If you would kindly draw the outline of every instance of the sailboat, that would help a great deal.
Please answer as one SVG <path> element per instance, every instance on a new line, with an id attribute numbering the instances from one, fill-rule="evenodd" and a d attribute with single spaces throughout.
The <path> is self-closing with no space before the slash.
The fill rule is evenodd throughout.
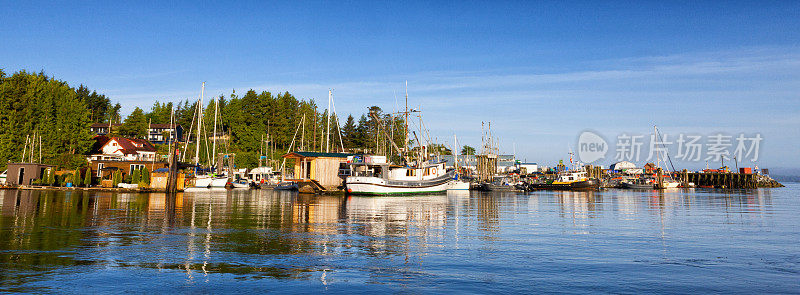
<path id="1" fill-rule="evenodd" d="M 676 188 L 680 186 L 680 183 L 674 180 L 669 174 L 663 175 L 659 174 L 655 175 L 643 175 L 640 177 L 620 182 L 620 187 L 627 189 L 665 189 Z M 662 171 L 661 164 L 662 160 L 666 164 L 666 159 L 661 158 L 661 151 L 656 150 L 656 166 L 659 171 Z M 657 127 L 654 125 L 654 133 L 653 140 L 660 140 L 658 134 Z M 665 150 L 665 158 L 668 157 Z"/>
<path id="2" fill-rule="evenodd" d="M 459 160 L 457 152 L 458 144 L 456 135 L 454 133 L 454 147 L 452 151 L 454 158 L 454 166 L 456 174 L 455 175 L 454 180 L 447 189 L 449 191 L 470 190 L 470 182 L 464 181 L 459 169 Z"/>
<path id="3" fill-rule="evenodd" d="M 226 187 L 227 182 L 227 177 L 214 175 L 213 173 L 211 174 L 196 174 L 194 188 L 222 188 Z M 204 92 L 205 81 L 202 85 L 200 100 L 199 98 L 197 109 L 197 123 L 196 144 L 194 160 L 195 165 L 199 167 L 199 155 L 201 140 L 201 134 L 203 114 L 202 110 L 203 106 Z M 216 146 L 216 123 L 218 108 L 218 100 L 215 106 L 215 111 L 214 150 Z M 212 156 L 215 152 L 215 149 L 212 153 Z"/>

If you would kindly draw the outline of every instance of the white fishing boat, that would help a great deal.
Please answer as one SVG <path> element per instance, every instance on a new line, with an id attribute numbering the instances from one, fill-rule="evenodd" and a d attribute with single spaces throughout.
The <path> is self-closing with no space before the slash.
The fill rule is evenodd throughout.
<path id="1" fill-rule="evenodd" d="M 445 192 L 452 187 L 456 177 L 456 170 L 446 171 L 445 161 L 438 161 L 438 155 L 431 154 L 427 148 L 432 143 L 430 137 L 423 136 L 428 146 L 422 145 L 420 139 L 414 134 L 417 143 L 416 160 L 412 162 L 409 151 L 409 134 L 408 117 L 410 113 L 419 113 L 419 110 L 408 110 L 408 95 L 406 92 L 406 111 L 397 113 L 405 116 L 404 122 L 405 132 L 404 148 L 400 149 L 395 143 L 393 137 L 389 135 L 382 124 L 376 129 L 388 140 L 392 147 L 403 159 L 403 165 L 393 165 L 388 162 L 386 156 L 364 155 L 348 156 L 347 163 L 350 167 L 350 175 L 345 180 L 346 193 L 357 195 L 395 195 L 433 193 Z M 421 114 L 418 114 L 420 134 L 425 134 Z M 378 122 L 383 122 L 374 112 L 369 114 Z"/>
<path id="2" fill-rule="evenodd" d="M 390 165 L 384 156 L 349 156 L 348 160 L 352 175 L 346 178 L 346 189 L 349 194 L 358 195 L 395 195 L 444 192 L 451 188 L 454 182 L 455 170 L 446 171 L 444 162 L 429 162 L 416 166 L 409 166 L 405 167 Z"/>

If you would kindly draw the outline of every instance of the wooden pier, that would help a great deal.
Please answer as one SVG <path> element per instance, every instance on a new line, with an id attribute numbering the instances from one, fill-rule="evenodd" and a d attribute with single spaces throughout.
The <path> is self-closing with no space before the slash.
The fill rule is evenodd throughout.
<path id="1" fill-rule="evenodd" d="M 682 183 L 686 183 L 690 182 L 699 187 L 730 188 L 766 188 L 783 187 L 783 185 L 766 175 L 735 173 L 721 173 L 717 172 L 707 173 L 688 172 L 685 170 L 678 174 Z"/>

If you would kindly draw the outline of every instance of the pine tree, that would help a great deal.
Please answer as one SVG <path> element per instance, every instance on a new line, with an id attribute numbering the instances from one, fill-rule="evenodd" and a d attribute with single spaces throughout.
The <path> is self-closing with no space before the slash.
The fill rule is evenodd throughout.
<path id="1" fill-rule="evenodd" d="M 87 168 L 85 174 L 85 178 L 83 182 L 83 183 L 86 187 L 90 187 L 92 184 L 92 173 L 91 168 Z"/>
<path id="2" fill-rule="evenodd" d="M 139 169 L 135 169 L 131 174 L 131 184 L 137 184 L 139 183 L 141 178 L 141 174 Z"/>
<path id="3" fill-rule="evenodd" d="M 118 185 L 121 181 L 122 180 L 121 171 L 119 170 L 115 170 L 112 176 L 112 187 L 118 187 Z"/>
<path id="4" fill-rule="evenodd" d="M 146 167 L 144 167 L 141 171 L 142 175 L 141 176 L 141 183 L 145 184 L 146 185 L 150 185 L 150 173 L 148 168 Z"/>
<path id="5" fill-rule="evenodd" d="M 147 135 L 148 125 L 147 119 L 142 109 L 136 107 L 132 113 L 126 118 L 124 123 L 120 128 L 120 135 L 127 137 L 138 138 L 146 138 Z"/>
<path id="6" fill-rule="evenodd" d="M 81 169 L 76 169 L 73 175 L 73 185 L 77 187 L 82 186 L 82 176 L 80 170 Z"/>

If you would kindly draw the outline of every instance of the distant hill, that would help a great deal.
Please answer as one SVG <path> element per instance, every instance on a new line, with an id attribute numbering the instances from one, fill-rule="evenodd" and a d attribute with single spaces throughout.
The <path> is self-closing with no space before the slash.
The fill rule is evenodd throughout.
<path id="1" fill-rule="evenodd" d="M 778 181 L 783 183 L 788 182 L 800 182 L 800 176 L 794 175 L 770 175 L 772 178 Z"/>

